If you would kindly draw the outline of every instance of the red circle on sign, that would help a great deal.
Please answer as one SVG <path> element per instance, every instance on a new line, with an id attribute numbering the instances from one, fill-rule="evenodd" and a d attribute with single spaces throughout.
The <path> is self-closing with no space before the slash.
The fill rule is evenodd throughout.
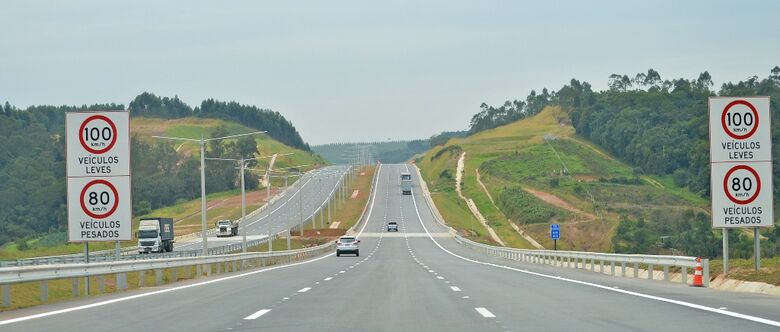
<path id="1" fill-rule="evenodd" d="M 117 129 L 114 123 L 108 117 L 101 115 L 93 115 L 84 120 L 81 125 L 79 129 L 79 141 L 84 149 L 91 153 L 98 154 L 102 154 L 109 151 L 115 144 L 117 139 Z M 88 146 L 84 140 L 82 133 L 87 124 L 94 120 L 102 120 L 109 124 L 113 132 L 111 141 L 108 146 L 102 149 L 94 149 Z"/>
<path id="2" fill-rule="evenodd" d="M 739 139 L 739 140 L 748 138 L 753 135 L 756 131 L 758 127 L 759 121 L 759 116 L 755 107 L 750 103 L 744 100 L 735 100 L 728 104 L 724 109 L 721 116 L 721 124 L 726 134 L 735 139 Z M 736 105 L 743 105 L 747 107 L 752 111 L 755 121 L 753 128 L 746 134 L 742 135 L 738 135 L 730 131 L 726 123 L 726 116 L 731 107 Z"/>
<path id="3" fill-rule="evenodd" d="M 760 192 L 761 188 L 761 181 L 759 176 L 757 172 L 752 168 L 746 165 L 739 165 L 732 168 L 728 171 L 724 177 L 723 185 L 726 196 L 733 202 L 741 205 L 748 204 L 754 201 L 758 196 Z M 728 180 L 731 174 L 739 170 L 745 170 L 753 174 L 756 180 L 756 189 L 755 193 L 756 194 L 745 200 L 741 200 L 734 197 L 729 191 L 728 184 Z"/>
<path id="4" fill-rule="evenodd" d="M 118 192 L 116 188 L 109 182 L 105 180 L 100 179 L 98 180 L 94 180 L 90 182 L 85 185 L 80 194 L 80 202 L 82 210 L 88 215 L 93 218 L 98 219 L 102 219 L 112 215 L 116 210 L 118 206 L 119 198 Z M 106 186 L 113 192 L 114 198 L 114 203 L 112 208 L 107 212 L 103 214 L 97 214 L 93 212 L 88 210 L 84 202 L 84 198 L 87 191 L 90 187 L 98 184 L 102 184 Z"/>

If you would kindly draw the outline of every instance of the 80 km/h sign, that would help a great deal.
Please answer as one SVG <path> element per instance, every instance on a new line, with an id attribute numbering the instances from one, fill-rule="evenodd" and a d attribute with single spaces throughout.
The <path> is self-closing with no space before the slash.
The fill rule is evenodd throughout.
<path id="1" fill-rule="evenodd" d="M 69 201 L 68 207 L 69 227 L 69 238 L 71 242 L 128 240 L 132 239 L 131 219 L 130 178 L 126 176 L 95 179 L 82 177 L 68 179 L 68 198 L 78 197 L 75 201 Z M 125 192 L 127 196 L 122 197 Z"/>

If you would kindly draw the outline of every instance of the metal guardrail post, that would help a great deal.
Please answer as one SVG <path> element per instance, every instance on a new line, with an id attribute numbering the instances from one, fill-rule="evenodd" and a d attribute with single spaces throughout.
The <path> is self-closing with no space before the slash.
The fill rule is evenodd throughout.
<path id="1" fill-rule="evenodd" d="M 703 283 L 704 287 L 709 287 L 710 276 L 709 269 L 709 259 L 704 259 L 702 260 L 703 272 Z"/>
<path id="2" fill-rule="evenodd" d="M 670 281 L 669 270 L 669 266 L 667 265 L 663 265 L 664 280 L 665 282 L 669 282 Z"/>
<path id="3" fill-rule="evenodd" d="M 649 280 L 653 280 L 654 276 L 654 268 L 653 264 L 648 264 L 648 278 Z"/>
<path id="4" fill-rule="evenodd" d="M 3 306 L 8 308 L 11 304 L 11 289 L 9 284 L 4 284 L 3 286 L 2 284 L 3 300 Z"/>
<path id="5" fill-rule="evenodd" d="M 48 282 L 46 281 L 41 281 L 40 284 L 40 296 L 41 302 L 45 302 L 48 301 L 49 294 L 48 287 Z"/>
<path id="6" fill-rule="evenodd" d="M 71 280 L 72 286 L 72 295 L 73 297 L 77 297 L 80 295 L 80 291 L 79 278 L 72 278 L 72 282 Z M 5 285 L 3 286 L 7 286 L 9 285 Z"/>
<path id="7" fill-rule="evenodd" d="M 687 284 L 687 267 L 683 266 L 682 268 L 681 266 L 681 281 L 683 284 Z"/>

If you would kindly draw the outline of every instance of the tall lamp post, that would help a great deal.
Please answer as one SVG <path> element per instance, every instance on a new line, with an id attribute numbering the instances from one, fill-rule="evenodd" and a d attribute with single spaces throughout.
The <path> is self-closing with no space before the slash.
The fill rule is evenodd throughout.
<path id="1" fill-rule="evenodd" d="M 208 255 L 207 232 L 206 200 L 205 185 L 205 148 L 206 142 L 234 138 L 251 135 L 266 133 L 265 131 L 258 131 L 256 132 L 220 137 L 205 139 L 202 134 L 200 139 L 195 139 L 179 137 L 153 136 L 153 138 L 179 141 L 199 142 L 200 146 L 200 160 L 201 168 L 200 166 L 201 186 L 201 204 L 202 238 L 203 248 L 202 255 Z"/>

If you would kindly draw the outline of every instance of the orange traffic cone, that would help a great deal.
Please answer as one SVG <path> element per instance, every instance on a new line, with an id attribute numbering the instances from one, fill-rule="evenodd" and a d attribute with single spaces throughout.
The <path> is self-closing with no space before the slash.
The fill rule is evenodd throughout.
<path id="1" fill-rule="evenodd" d="M 698 256 L 696 260 L 696 264 L 693 281 L 692 287 L 704 287 L 702 277 L 703 273 L 700 256 L 699 258 Z"/>

